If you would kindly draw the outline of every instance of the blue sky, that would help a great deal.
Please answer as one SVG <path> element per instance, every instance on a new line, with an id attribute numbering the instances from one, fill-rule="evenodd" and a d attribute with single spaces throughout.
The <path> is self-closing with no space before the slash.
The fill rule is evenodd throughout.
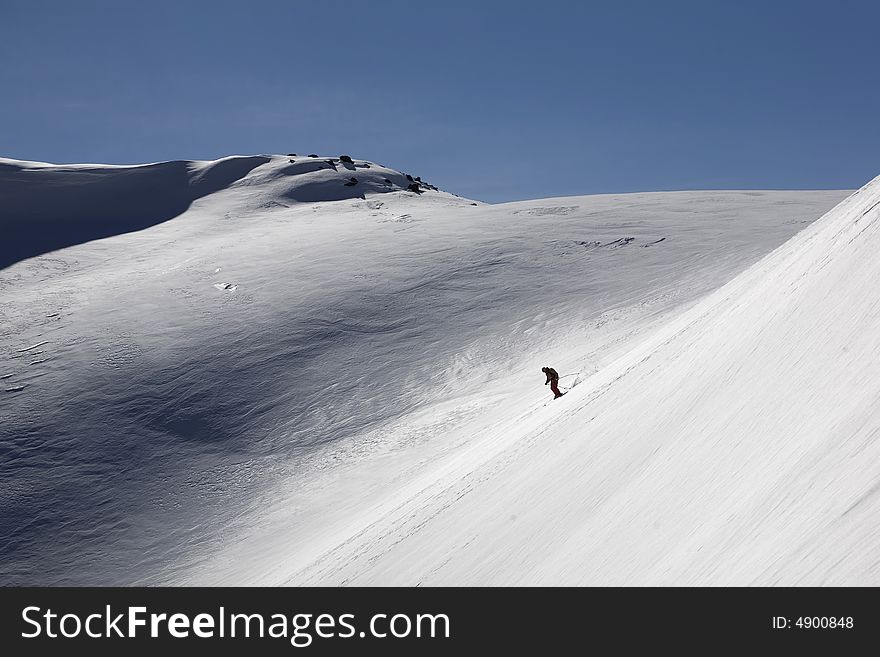
<path id="1" fill-rule="evenodd" d="M 318 1 L 93 1 L 0 0 L 0 156 L 58 162 L 134 163 L 175 159 L 211 159 L 230 154 L 309 152 L 358 156 L 412 173 L 458 194 L 489 201 L 594 193 L 678 189 L 761 188 L 852 188 L 880 173 L 880 69 L 876 29 L 880 21 L 880 3 L 865 0 L 598 2 Z"/>

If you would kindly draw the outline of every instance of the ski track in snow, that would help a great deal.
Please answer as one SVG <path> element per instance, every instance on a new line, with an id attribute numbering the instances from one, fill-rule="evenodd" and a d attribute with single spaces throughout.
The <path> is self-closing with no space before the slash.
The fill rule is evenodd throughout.
<path id="1" fill-rule="evenodd" d="M 789 427 L 810 428 L 805 419 L 758 427 L 778 393 L 766 379 L 751 396 L 739 393 L 753 346 L 748 340 L 766 318 L 785 318 L 751 298 L 778 292 L 761 282 L 779 269 L 780 254 L 816 228 L 785 241 L 844 197 L 842 192 L 708 192 L 611 195 L 483 205 L 439 191 L 406 192 L 402 173 L 356 160 L 358 186 L 344 187 L 352 170 L 305 159 L 262 157 L 150 169 L 138 175 L 194 176 L 211 191 L 193 200 L 160 204 L 154 225 L 21 260 L 0 271 L 0 316 L 7 366 L 0 421 L 2 492 L 9 508 L 2 525 L 2 584 L 405 584 L 850 582 L 859 575 L 877 581 L 865 558 L 829 573 L 835 544 L 803 518 L 808 480 L 836 493 L 820 525 L 854 550 L 870 537 L 870 468 L 842 488 L 826 442 L 832 430 L 858 436 L 866 456 L 874 446 L 861 429 L 816 421 L 801 453 Z M 54 183 L 87 173 L 113 193 L 117 178 L 75 165 L 56 168 L 9 161 L 30 177 L 45 174 L 46 199 Z M 553 402 L 539 371 L 547 363 L 578 384 Z M 792 258 L 790 289 L 807 288 L 815 270 Z M 743 338 L 726 349 L 718 315 L 726 312 Z M 767 501 L 781 497 L 790 522 L 775 522 Z M 815 267 L 836 268 L 831 249 L 823 250 Z M 868 216 L 871 209 L 850 198 L 846 206 Z M 809 357 L 788 351 L 787 356 L 807 367 Z M 760 380 L 762 371 L 753 362 L 747 376 Z M 733 278 L 783 242 L 780 250 Z M 722 417 L 742 434 L 718 425 Z"/>

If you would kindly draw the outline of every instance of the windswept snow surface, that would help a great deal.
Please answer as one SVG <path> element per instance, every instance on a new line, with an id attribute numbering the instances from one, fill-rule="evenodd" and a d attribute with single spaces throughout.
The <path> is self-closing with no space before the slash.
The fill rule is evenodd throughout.
<path id="1" fill-rule="evenodd" d="M 556 402 L 534 406 L 473 444 L 372 514 L 359 531 L 320 555 L 290 570 L 289 583 L 417 584 L 686 585 L 876 585 L 880 580 L 880 295 L 875 291 L 880 269 L 880 176 L 804 232 L 656 332 Z"/>
<path id="2" fill-rule="evenodd" d="M 877 583 L 876 490 L 877 303 L 873 300 L 878 184 L 867 187 L 791 241 L 785 241 L 844 198 L 844 192 L 682 192 L 548 199 L 488 206 L 430 188 L 416 195 L 403 173 L 357 159 L 350 165 L 321 158 L 259 157 L 130 167 L 2 162 L 0 225 L 19 236 L 0 275 L 0 584 L 564 584 Z M 133 199 L 118 172 L 144 168 L 163 181 L 140 180 L 152 193 Z M 554 365 L 570 393 L 553 402 L 539 370 Z M 149 195 L 160 211 L 139 231 L 130 220 Z M 75 198 L 103 198 L 99 231 Z M 186 195 L 165 169 L 186 171 Z M 64 196 L 81 184 L 93 185 L 87 197 Z M 67 232 L 62 244 L 50 236 L 60 226 Z"/>

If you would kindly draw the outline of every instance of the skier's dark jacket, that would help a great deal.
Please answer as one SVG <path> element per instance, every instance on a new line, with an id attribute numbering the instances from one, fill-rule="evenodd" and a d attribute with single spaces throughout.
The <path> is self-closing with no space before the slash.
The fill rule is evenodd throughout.
<path id="1" fill-rule="evenodd" d="M 549 367 L 544 369 L 545 374 L 546 372 L 547 380 L 545 381 L 545 385 L 553 381 L 558 381 L 559 376 L 555 369 Z"/>

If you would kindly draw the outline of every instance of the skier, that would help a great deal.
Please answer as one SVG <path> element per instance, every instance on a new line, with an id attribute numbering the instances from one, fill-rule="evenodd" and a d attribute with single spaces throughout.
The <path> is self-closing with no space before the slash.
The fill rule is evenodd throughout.
<path id="1" fill-rule="evenodd" d="M 545 385 L 550 384 L 552 392 L 554 393 L 554 399 L 561 397 L 563 393 L 559 392 L 558 385 L 559 376 L 555 369 L 548 367 L 543 367 L 542 370 L 546 375 Z"/>

